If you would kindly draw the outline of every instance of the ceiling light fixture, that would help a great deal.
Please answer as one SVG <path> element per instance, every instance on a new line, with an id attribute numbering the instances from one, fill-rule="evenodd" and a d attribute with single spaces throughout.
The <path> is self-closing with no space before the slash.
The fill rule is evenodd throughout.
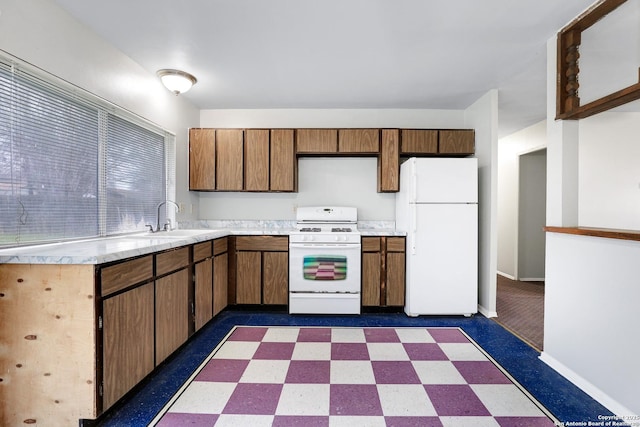
<path id="1" fill-rule="evenodd" d="M 157 71 L 157 73 L 165 87 L 177 95 L 188 91 L 198 80 L 192 75 L 186 72 L 174 69 L 162 69 Z"/>

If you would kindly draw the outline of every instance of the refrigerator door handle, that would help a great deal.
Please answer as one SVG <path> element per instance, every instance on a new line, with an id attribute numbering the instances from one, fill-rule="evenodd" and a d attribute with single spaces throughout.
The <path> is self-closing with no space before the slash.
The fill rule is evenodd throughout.
<path id="1" fill-rule="evenodd" d="M 414 163 L 412 170 L 411 178 L 412 182 L 411 188 L 411 192 L 409 196 L 410 198 L 410 203 L 416 203 L 417 201 L 417 194 L 418 178 L 416 168 Z"/>
<path id="2" fill-rule="evenodd" d="M 410 232 L 411 234 L 409 239 L 411 246 L 411 255 L 416 255 L 416 248 L 417 226 L 417 203 L 410 203 L 410 220 L 411 228 Z"/>

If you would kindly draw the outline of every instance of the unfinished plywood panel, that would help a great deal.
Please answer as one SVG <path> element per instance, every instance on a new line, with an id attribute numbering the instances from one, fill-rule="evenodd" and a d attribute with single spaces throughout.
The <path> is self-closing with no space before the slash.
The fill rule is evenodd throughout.
<path id="1" fill-rule="evenodd" d="M 94 265 L 48 265 L 0 264 L 0 426 L 15 426 L 27 424 L 61 426 L 78 425 L 78 419 L 96 419 L 96 375 Z"/>

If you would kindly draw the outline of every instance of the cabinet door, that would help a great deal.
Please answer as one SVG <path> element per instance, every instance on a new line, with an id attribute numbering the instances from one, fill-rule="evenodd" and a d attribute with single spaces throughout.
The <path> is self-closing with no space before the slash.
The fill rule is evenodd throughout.
<path id="1" fill-rule="evenodd" d="M 216 163 L 216 189 L 226 191 L 241 191 L 243 187 L 243 130 L 239 129 L 218 129 L 215 134 L 216 140 L 216 152 L 217 156 Z"/>
<path id="2" fill-rule="evenodd" d="M 475 130 L 439 130 L 439 146 L 438 150 L 440 154 L 471 155 L 475 152 Z"/>
<path id="3" fill-rule="evenodd" d="M 195 264 L 195 278 L 194 282 L 195 286 L 195 330 L 197 331 L 209 321 L 213 316 L 213 258 L 208 258 Z"/>
<path id="4" fill-rule="evenodd" d="M 189 129 L 189 190 L 215 190 L 215 129 Z"/>
<path id="5" fill-rule="evenodd" d="M 236 258 L 236 304 L 261 304 L 261 282 L 262 278 L 261 265 L 261 252 L 245 251 L 238 251 Z"/>
<path id="6" fill-rule="evenodd" d="M 378 252 L 362 253 L 362 306 L 380 306 L 381 276 L 381 254 Z"/>
<path id="7" fill-rule="evenodd" d="M 405 238 L 401 237 L 389 237 L 387 240 L 387 252 L 386 265 L 387 275 L 386 306 L 404 306 L 405 298 Z"/>
<path id="8" fill-rule="evenodd" d="M 400 141 L 398 129 L 383 129 L 381 133 L 381 146 L 380 155 L 378 161 L 378 192 L 399 192 L 400 152 Z"/>
<path id="9" fill-rule="evenodd" d="M 337 152 L 337 129 L 296 129 L 296 147 L 297 153 L 320 154 Z"/>
<path id="10" fill-rule="evenodd" d="M 288 302 L 288 252 L 263 252 L 263 292 L 264 304 L 277 304 L 286 305 Z"/>
<path id="11" fill-rule="evenodd" d="M 244 157 L 244 172 L 245 176 L 244 185 L 244 189 L 248 191 L 269 191 L 269 130 L 255 129 L 245 130 Z"/>
<path id="12" fill-rule="evenodd" d="M 296 191 L 296 161 L 294 141 L 294 132 L 290 129 L 276 129 L 271 130 L 270 153 L 270 190 L 275 191 L 292 192 Z"/>
<path id="13" fill-rule="evenodd" d="M 187 269 L 183 269 L 162 278 L 156 280 L 156 303 L 155 308 L 156 330 L 156 366 L 162 362 L 168 356 L 187 340 L 189 332 L 189 312 L 188 308 L 189 304 L 189 275 Z"/>
<path id="14" fill-rule="evenodd" d="M 154 290 L 153 281 L 134 289 L 104 300 L 103 305 L 103 410 L 108 408 L 153 370 L 154 366 Z"/>
<path id="15" fill-rule="evenodd" d="M 228 302 L 228 253 L 222 253 L 214 257 L 214 263 L 213 272 L 214 276 L 213 281 L 214 281 L 213 308 L 213 315 L 215 316 L 227 306 Z"/>
<path id="16" fill-rule="evenodd" d="M 401 129 L 401 154 L 438 154 L 438 130 L 403 129 Z"/>
<path id="17" fill-rule="evenodd" d="M 338 151 L 342 153 L 363 153 L 378 154 L 380 147 L 380 134 L 379 129 L 340 129 L 338 136 Z"/>

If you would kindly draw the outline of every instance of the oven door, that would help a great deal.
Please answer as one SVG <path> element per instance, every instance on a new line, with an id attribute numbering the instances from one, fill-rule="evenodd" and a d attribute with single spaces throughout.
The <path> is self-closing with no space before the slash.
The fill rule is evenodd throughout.
<path id="1" fill-rule="evenodd" d="M 331 243 L 327 244 L 315 243 L 290 243 L 289 250 L 289 286 L 290 292 L 321 292 L 344 293 L 359 293 L 361 286 L 361 245 L 356 243 L 344 244 Z"/>

